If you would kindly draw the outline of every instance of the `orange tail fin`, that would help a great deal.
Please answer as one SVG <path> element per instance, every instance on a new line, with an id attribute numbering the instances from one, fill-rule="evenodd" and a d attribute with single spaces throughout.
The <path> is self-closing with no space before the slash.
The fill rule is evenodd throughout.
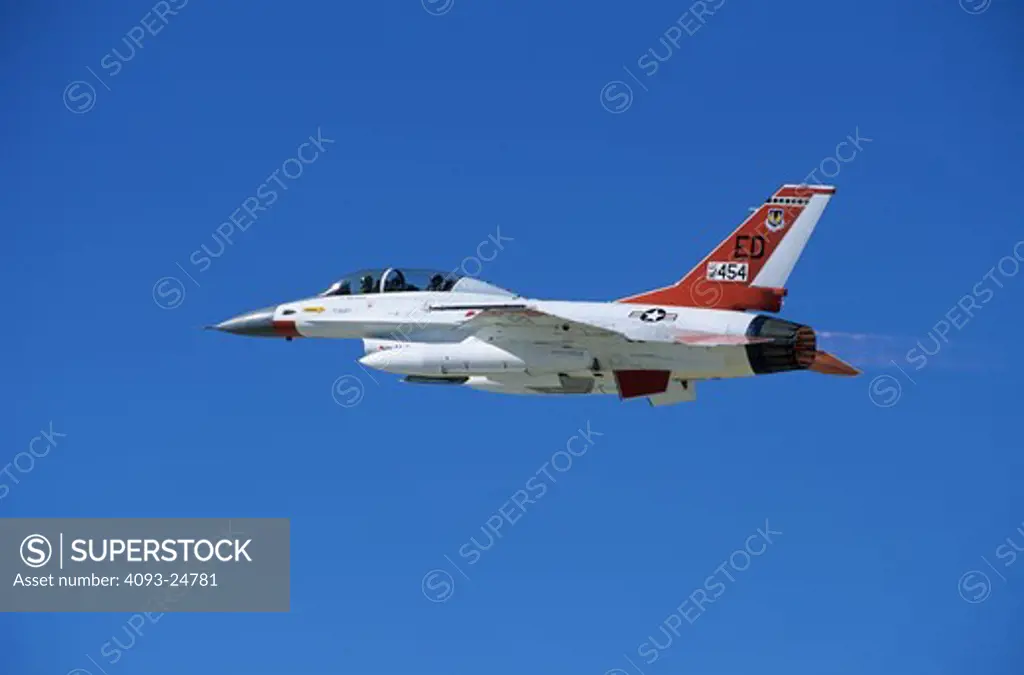
<path id="1" fill-rule="evenodd" d="M 786 293 L 785 284 L 828 202 L 836 190 L 833 186 L 786 184 L 755 211 L 727 238 L 676 284 L 625 298 L 618 302 L 778 312 Z"/>

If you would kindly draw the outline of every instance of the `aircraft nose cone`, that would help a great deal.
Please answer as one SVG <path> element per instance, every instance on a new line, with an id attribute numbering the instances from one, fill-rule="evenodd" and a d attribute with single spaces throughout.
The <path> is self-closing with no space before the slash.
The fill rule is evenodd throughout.
<path id="1" fill-rule="evenodd" d="M 276 307 L 269 307 L 251 311 L 224 321 L 210 328 L 233 334 L 264 337 L 280 337 L 280 333 L 275 331 L 274 322 Z"/>

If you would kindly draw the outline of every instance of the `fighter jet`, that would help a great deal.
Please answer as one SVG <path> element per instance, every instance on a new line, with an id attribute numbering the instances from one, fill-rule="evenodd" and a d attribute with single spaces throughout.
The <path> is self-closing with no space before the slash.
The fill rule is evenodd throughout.
<path id="1" fill-rule="evenodd" d="M 804 370 L 831 375 L 859 375 L 858 369 L 817 348 L 816 332 L 809 326 L 768 315 L 780 312 L 788 279 L 836 187 L 830 186 L 785 184 L 750 214 L 742 224 L 677 283 L 610 302 L 587 302 L 531 299 L 464 274 L 394 267 L 362 270 L 345 276 L 318 295 L 242 314 L 209 328 L 241 335 L 286 338 L 362 338 L 365 354 L 359 361 L 363 366 L 403 376 L 406 382 L 455 386 L 511 394 L 609 394 L 625 399 L 645 398 L 655 406 L 695 401 L 697 382 Z"/>

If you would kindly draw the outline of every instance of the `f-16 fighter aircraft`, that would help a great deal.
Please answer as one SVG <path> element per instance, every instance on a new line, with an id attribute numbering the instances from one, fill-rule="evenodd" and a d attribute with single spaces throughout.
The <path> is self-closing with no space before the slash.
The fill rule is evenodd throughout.
<path id="1" fill-rule="evenodd" d="M 857 375 L 860 371 L 818 348 L 813 328 L 765 314 L 780 311 L 786 282 L 836 188 L 816 185 L 783 185 L 702 261 L 675 284 L 609 302 L 583 302 L 529 299 L 472 277 L 438 271 L 401 268 L 367 269 L 345 276 L 319 295 L 246 313 L 211 327 L 224 332 L 253 336 L 343 338 L 362 338 L 366 354 L 359 361 L 365 366 L 405 376 L 405 382 L 468 386 L 474 389 L 513 394 L 614 394 L 624 399 L 643 397 L 656 406 L 696 400 L 696 382 L 804 370 L 833 375 Z"/>

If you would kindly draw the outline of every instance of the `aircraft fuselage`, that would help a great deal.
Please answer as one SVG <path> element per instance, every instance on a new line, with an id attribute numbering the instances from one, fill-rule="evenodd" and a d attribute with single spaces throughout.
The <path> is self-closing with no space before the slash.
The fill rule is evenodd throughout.
<path id="1" fill-rule="evenodd" d="M 741 341 L 748 335 L 756 316 L 745 312 L 699 308 L 592 302 L 549 301 L 471 293 L 396 292 L 381 294 L 317 297 L 285 303 L 273 309 L 274 334 L 287 337 L 363 339 L 365 348 L 363 366 L 410 377 L 413 382 L 459 383 L 477 389 L 509 393 L 620 393 L 614 375 L 615 371 L 669 371 L 674 381 L 685 382 L 708 379 L 747 377 L 758 374 L 746 344 L 704 345 L 641 339 L 644 333 L 732 336 Z M 507 305 L 527 306 L 543 313 L 565 318 L 564 322 L 537 321 L 527 315 L 503 325 L 481 329 L 473 320 L 482 307 L 499 307 Z M 637 340 L 625 340 L 607 333 L 630 334 L 641 331 Z"/>

